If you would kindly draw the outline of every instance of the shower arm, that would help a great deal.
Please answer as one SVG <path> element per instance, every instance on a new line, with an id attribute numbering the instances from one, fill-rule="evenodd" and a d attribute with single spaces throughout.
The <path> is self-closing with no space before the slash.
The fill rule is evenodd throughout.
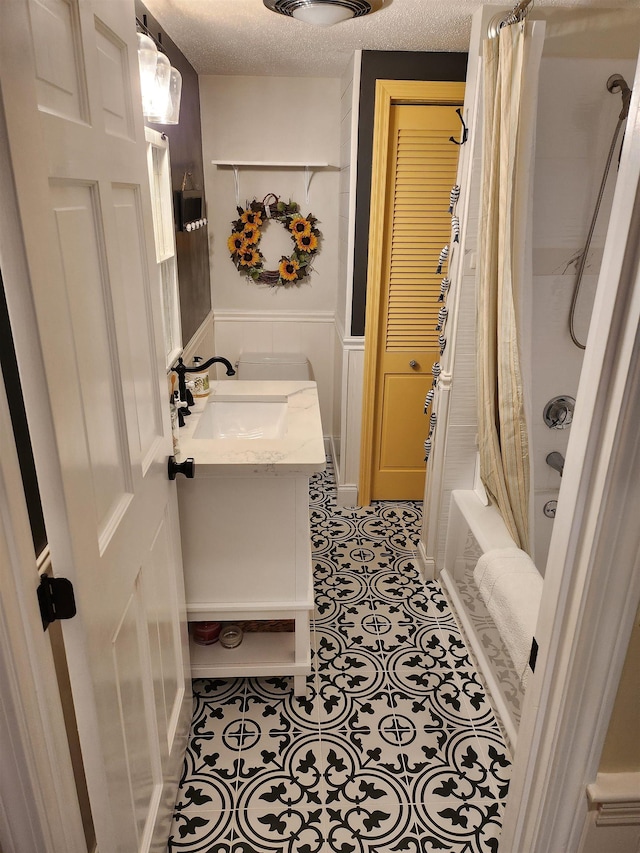
<path id="1" fill-rule="evenodd" d="M 607 90 L 612 93 L 621 92 L 623 104 L 616 126 L 609 150 L 595 207 L 583 252 L 580 256 L 570 310 L 569 321 L 569 330 L 571 338 L 576 347 L 582 350 L 586 349 L 586 344 L 582 344 L 578 339 L 575 330 L 575 313 L 588 253 L 595 228 L 598 215 L 619 133 L 623 123 L 627 118 L 631 96 L 631 91 L 622 76 L 618 74 L 610 76 L 607 82 Z"/>

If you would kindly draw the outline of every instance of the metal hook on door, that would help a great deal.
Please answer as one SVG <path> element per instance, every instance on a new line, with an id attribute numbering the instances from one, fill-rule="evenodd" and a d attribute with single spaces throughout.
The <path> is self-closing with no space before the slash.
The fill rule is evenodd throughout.
<path id="1" fill-rule="evenodd" d="M 468 129 L 463 118 L 462 113 L 459 107 L 456 111 L 459 118 L 463 128 L 461 141 L 457 141 L 452 135 L 448 140 L 457 145 L 463 145 L 467 141 L 468 135 Z"/>

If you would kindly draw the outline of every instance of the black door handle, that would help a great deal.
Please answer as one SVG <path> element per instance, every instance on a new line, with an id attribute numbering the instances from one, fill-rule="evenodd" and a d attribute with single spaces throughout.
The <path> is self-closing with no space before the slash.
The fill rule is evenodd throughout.
<path id="1" fill-rule="evenodd" d="M 181 463 L 177 463 L 174 456 L 170 456 L 168 459 L 168 478 L 171 480 L 175 480 L 177 474 L 182 474 L 189 479 L 193 479 L 195 475 L 195 463 L 194 458 L 190 457 L 186 459 Z"/>

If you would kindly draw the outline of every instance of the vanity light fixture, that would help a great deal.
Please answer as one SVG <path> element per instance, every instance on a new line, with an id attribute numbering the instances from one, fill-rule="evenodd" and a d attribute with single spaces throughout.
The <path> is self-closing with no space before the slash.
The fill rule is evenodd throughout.
<path id="1" fill-rule="evenodd" d="M 272 11 L 315 25 L 325 27 L 348 20 L 366 15 L 383 5 L 384 0 L 345 0 L 263 0 L 266 7 Z"/>
<path id="2" fill-rule="evenodd" d="M 182 81 L 181 73 L 172 66 L 162 48 L 161 42 L 153 38 L 144 24 L 137 20 L 138 57 L 143 111 L 144 118 L 150 123 L 165 124 L 178 124 L 180 108 Z"/>

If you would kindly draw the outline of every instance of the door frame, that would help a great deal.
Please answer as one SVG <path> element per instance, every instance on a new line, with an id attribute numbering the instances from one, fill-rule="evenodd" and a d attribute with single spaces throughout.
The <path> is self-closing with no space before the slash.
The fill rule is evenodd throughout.
<path id="1" fill-rule="evenodd" d="M 38 569 L 3 377 L 0 372 L 0 750 L 7 767 L 0 780 L 0 841 L 13 844 L 6 849 L 34 853 L 87 853 L 86 844 L 50 640 L 43 630 L 37 601 Z M 2 102 L 0 98 L 0 260 L 5 280 L 27 281 L 28 277 L 11 168 Z M 22 333 L 31 340 L 30 355 L 37 373 L 41 369 L 37 330 L 27 287 L 22 287 L 19 310 Z"/>
<path id="2" fill-rule="evenodd" d="M 50 642 L 42 627 L 37 602 L 38 571 L 4 383 L 0 380 L 0 753 L 3 757 L 3 771 L 0 783 L 0 842 L 8 853 L 19 850 L 23 853 L 86 853 L 87 848 L 81 819 Z"/>
<path id="3" fill-rule="evenodd" d="M 397 103 L 416 105 L 458 104 L 462 107 L 464 99 L 464 82 L 387 80 L 379 79 L 376 83 L 372 160 L 371 199 L 368 244 L 362 412 L 362 424 L 360 454 L 360 471 L 358 491 L 359 505 L 364 506 L 370 505 L 373 475 L 373 460 L 374 418 L 376 398 L 376 383 L 378 371 L 378 341 L 380 333 L 380 317 L 382 282 L 382 258 L 387 192 L 387 173 L 389 157 L 389 131 L 392 106 Z"/>

